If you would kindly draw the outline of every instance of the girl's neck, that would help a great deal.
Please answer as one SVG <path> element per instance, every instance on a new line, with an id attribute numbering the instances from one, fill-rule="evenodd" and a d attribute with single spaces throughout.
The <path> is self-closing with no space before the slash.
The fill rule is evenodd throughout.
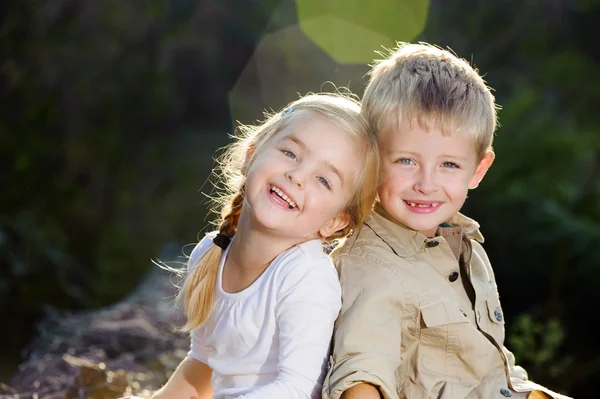
<path id="1" fill-rule="evenodd" d="M 229 293 L 239 292 L 247 288 L 257 280 L 278 255 L 292 247 L 307 240 L 286 238 L 273 232 L 253 226 L 243 211 L 236 231 L 236 237 L 232 242 L 224 266 L 222 276 L 222 289 Z"/>
<path id="2" fill-rule="evenodd" d="M 232 242 L 227 259 L 227 263 L 233 265 L 237 268 L 242 269 L 264 269 L 281 253 L 293 246 L 278 239 L 247 227 L 247 225 L 240 223 L 236 232 L 236 239 Z"/>
<path id="3" fill-rule="evenodd" d="M 227 259 L 227 263 L 239 269 L 264 269 L 281 253 L 300 243 L 306 241 L 311 238 L 303 239 L 292 239 L 280 236 L 261 229 L 253 228 L 250 221 L 242 214 L 240 218 L 235 240 L 232 242 Z"/>

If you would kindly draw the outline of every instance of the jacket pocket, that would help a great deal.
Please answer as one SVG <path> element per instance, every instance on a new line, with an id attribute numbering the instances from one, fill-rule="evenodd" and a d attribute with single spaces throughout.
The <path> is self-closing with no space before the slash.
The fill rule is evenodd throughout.
<path id="1" fill-rule="evenodd" d="M 462 312 L 456 305 L 442 301 L 441 302 L 421 308 L 420 311 L 423 322 L 427 328 L 431 328 L 456 323 L 468 323 L 469 321 L 465 313 Z"/>
<path id="2" fill-rule="evenodd" d="M 490 297 L 486 301 L 488 311 L 488 315 L 491 321 L 496 324 L 504 324 L 504 316 L 498 299 Z"/>
<path id="3" fill-rule="evenodd" d="M 456 378 L 464 377 L 461 372 L 457 369 L 455 360 L 457 355 L 463 353 L 462 342 L 472 328 L 471 324 L 466 316 L 455 303 L 443 301 L 420 308 L 421 324 L 418 349 L 419 365 L 421 372 L 437 374 L 445 377 Z"/>

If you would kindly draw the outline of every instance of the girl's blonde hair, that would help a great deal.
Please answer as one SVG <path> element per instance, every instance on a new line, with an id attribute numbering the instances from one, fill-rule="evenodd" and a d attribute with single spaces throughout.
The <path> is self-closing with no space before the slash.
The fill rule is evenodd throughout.
<path id="1" fill-rule="evenodd" d="M 349 95 L 337 94 L 309 94 L 291 103 L 280 112 L 265 116 L 266 120 L 258 126 L 241 126 L 234 142 L 228 146 L 218 161 L 217 175 L 226 192 L 215 200 L 221 217 L 218 227 L 219 233 L 231 238 L 236 232 L 244 200 L 245 180 L 246 171 L 251 167 L 257 154 L 259 154 L 270 139 L 283 129 L 293 123 L 298 116 L 297 111 L 303 110 L 311 113 L 313 117 L 323 118 L 344 130 L 355 143 L 362 148 L 361 158 L 347 161 L 357 163 L 359 169 L 344 210 L 350 221 L 348 226 L 329 237 L 321 239 L 327 242 L 343 239 L 359 226 L 372 209 L 375 200 L 379 176 L 379 155 L 376 139 L 365 119 L 360 114 L 360 107 L 357 101 Z M 183 331 L 189 331 L 203 324 L 209 316 L 213 301 L 220 259 L 223 251 L 219 246 L 212 245 L 195 265 L 190 265 L 189 272 L 179 292 L 178 299 L 182 305 L 188 321 L 182 328 Z"/>

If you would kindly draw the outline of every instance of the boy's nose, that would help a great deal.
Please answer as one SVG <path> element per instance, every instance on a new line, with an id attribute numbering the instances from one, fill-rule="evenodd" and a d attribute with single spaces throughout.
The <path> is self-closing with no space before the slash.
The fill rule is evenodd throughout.
<path id="1" fill-rule="evenodd" d="M 414 185 L 414 190 L 424 195 L 428 195 L 438 191 L 439 187 L 434 178 L 431 174 L 427 173 L 422 173 L 417 180 Z"/>

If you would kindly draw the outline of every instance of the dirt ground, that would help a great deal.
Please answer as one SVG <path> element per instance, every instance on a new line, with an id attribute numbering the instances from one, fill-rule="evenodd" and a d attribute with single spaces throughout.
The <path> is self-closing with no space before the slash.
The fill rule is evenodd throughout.
<path id="1" fill-rule="evenodd" d="M 186 355 L 189 347 L 189 339 L 187 335 L 177 332 L 174 326 L 182 324 L 182 316 L 173 306 L 174 289 L 171 275 L 156 266 L 130 297 L 120 303 L 105 309 L 74 314 L 70 313 L 51 313 L 39 324 L 37 337 L 30 345 L 25 358 L 9 384 L 0 383 L 0 399 L 65 399 L 70 398 L 111 399 L 127 395 L 147 397 L 165 382 L 169 375 Z"/>

